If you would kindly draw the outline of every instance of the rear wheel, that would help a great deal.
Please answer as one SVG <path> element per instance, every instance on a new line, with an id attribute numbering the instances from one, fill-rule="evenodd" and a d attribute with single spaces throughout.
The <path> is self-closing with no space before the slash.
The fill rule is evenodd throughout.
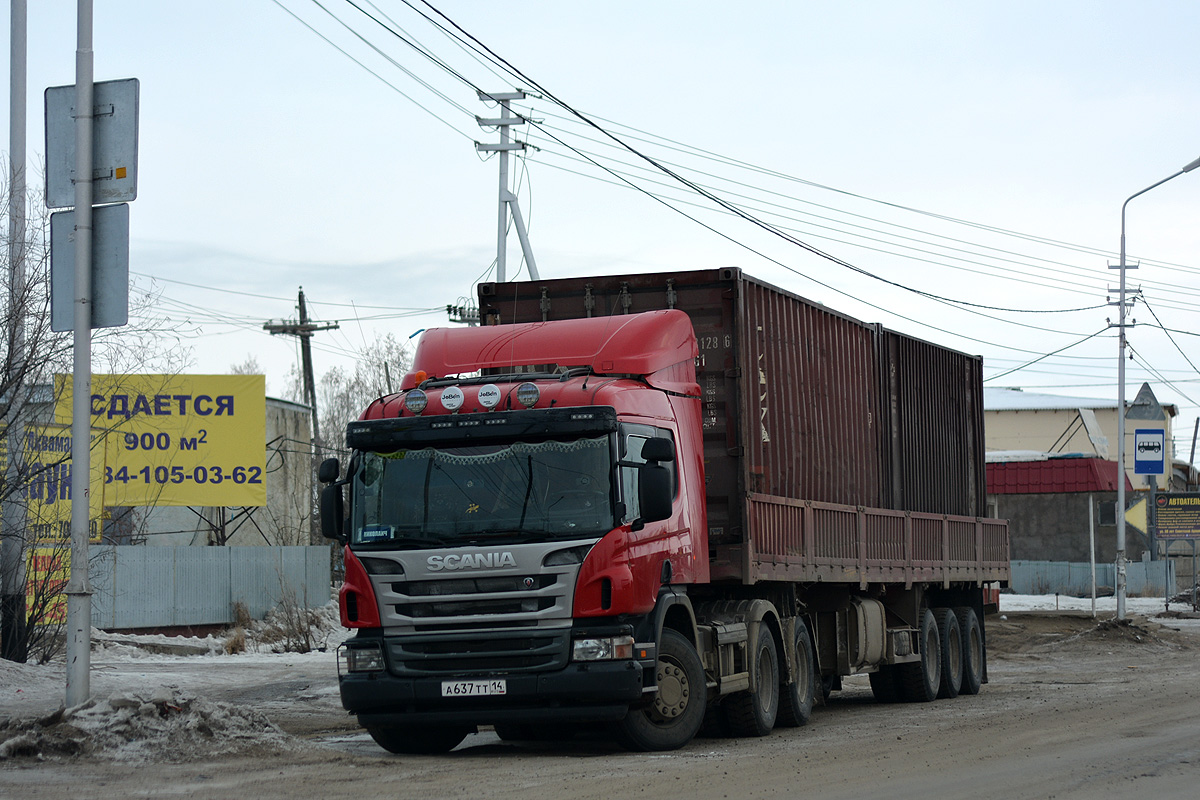
<path id="1" fill-rule="evenodd" d="M 967 607 L 954 608 L 959 624 L 962 642 L 962 655 L 963 673 L 960 694 L 974 695 L 979 693 L 982 683 L 984 668 L 984 654 L 982 626 L 973 608 Z"/>
<path id="2" fill-rule="evenodd" d="M 793 682 L 789 684 L 780 684 L 780 701 L 776 724 L 788 727 L 797 727 L 805 724 L 809 721 L 815 699 L 816 688 L 815 661 L 812 642 L 807 627 L 802 620 L 797 619 L 796 624 Z"/>
<path id="3" fill-rule="evenodd" d="M 657 666 L 657 692 L 653 703 L 643 708 L 632 708 L 616 727 L 617 738 L 627 749 L 643 751 L 660 751 L 677 749 L 688 743 L 697 733 L 704 719 L 707 692 L 704 667 L 692 643 L 680 633 L 672 629 L 664 629 L 659 644 Z"/>
<path id="4" fill-rule="evenodd" d="M 941 682 L 941 646 L 937 623 L 933 613 L 928 609 L 923 609 L 921 616 L 918 634 L 920 661 L 896 665 L 898 684 L 902 698 L 910 702 L 928 702 L 937 698 Z"/>
<path id="5" fill-rule="evenodd" d="M 462 742 L 472 730 L 465 726 L 408 728 L 395 726 L 375 725 L 364 725 L 367 731 L 374 741 L 387 751 L 397 754 L 436 754 L 448 752 Z"/>
<path id="6" fill-rule="evenodd" d="M 766 624 L 759 623 L 754 653 L 755 686 L 753 690 L 732 694 L 721 704 L 731 731 L 736 736 L 760 737 L 766 735 L 773 729 L 778 712 L 780 694 L 778 656 L 774 638 Z"/>
<path id="7" fill-rule="evenodd" d="M 941 663 L 941 679 L 938 692 L 938 698 L 953 698 L 959 695 L 963 674 L 962 639 L 960 632 L 959 620 L 952 608 L 939 608 L 934 610 L 940 641 Z"/>

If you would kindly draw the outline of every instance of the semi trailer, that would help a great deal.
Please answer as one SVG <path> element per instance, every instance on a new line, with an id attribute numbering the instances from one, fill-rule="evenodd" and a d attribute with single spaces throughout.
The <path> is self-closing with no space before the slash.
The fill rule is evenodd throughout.
<path id="1" fill-rule="evenodd" d="M 399 392 L 372 400 L 346 431 L 347 466 L 329 458 L 319 469 L 322 530 L 344 544 L 345 581 L 338 594 L 342 624 L 356 632 L 338 650 L 342 704 L 384 749 L 398 753 L 443 752 L 487 724 L 505 738 L 559 738 L 580 730 L 608 732 L 634 751 L 683 747 L 704 727 L 733 736 L 764 736 L 777 726 L 803 726 L 813 707 L 851 675 L 865 674 L 880 702 L 924 702 L 978 692 L 987 679 L 985 612 L 993 591 L 1010 579 L 1007 523 L 986 517 L 981 359 L 852 318 L 731 269 L 479 284 L 480 326 L 425 330 Z"/>

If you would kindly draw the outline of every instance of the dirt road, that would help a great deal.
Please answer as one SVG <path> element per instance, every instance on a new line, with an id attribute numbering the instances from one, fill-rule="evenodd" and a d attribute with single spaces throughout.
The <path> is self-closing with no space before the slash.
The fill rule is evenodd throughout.
<path id="1" fill-rule="evenodd" d="M 393 798 L 690 798 L 820 797 L 824 799 L 881 797 L 916 798 L 980 797 L 1037 798 L 1193 798 L 1200 765 L 1200 631 L 1194 619 L 1163 627 L 1137 620 L 1130 626 L 1098 625 L 1089 617 L 1032 612 L 988 619 L 991 681 L 978 696 L 920 704 L 880 705 L 873 701 L 866 679 L 855 678 L 801 729 L 779 729 L 764 739 L 701 738 L 673 754 L 629 754 L 602 740 L 538 744 L 502 743 L 491 730 L 476 734 L 450 755 L 435 757 L 392 756 L 377 748 L 340 711 L 327 674 L 263 675 L 259 685 L 220 688 L 220 677 L 213 674 L 202 688 L 215 699 L 234 700 L 259 708 L 292 736 L 249 741 L 233 755 L 175 751 L 176 760 L 135 763 L 103 757 L 0 760 L 0 797 L 57 798 L 203 797 L 212 798 L 388 797 Z"/>

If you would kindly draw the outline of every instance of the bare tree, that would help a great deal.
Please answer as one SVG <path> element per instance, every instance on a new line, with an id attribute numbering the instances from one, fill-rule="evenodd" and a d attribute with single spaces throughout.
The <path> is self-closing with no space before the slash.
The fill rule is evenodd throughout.
<path id="1" fill-rule="evenodd" d="M 25 591 L 26 554 L 34 545 L 61 546 L 65 538 L 62 526 L 30 512 L 31 507 L 43 505 L 51 486 L 65 502 L 70 497 L 69 447 L 48 449 L 29 443 L 27 433 L 45 437 L 40 427 L 52 423 L 57 399 L 54 375 L 72 372 L 73 334 L 51 330 L 49 213 L 36 190 L 30 192 L 24 238 L 16 247 L 6 246 L 1 253 L 8 281 L 0 301 L 0 319 L 5 327 L 0 340 L 0 440 L 3 444 L 4 468 L 0 470 L 0 501 L 4 507 L 0 564 L 4 601 L 0 610 L 0 629 L 4 657 L 24 661 L 32 640 L 43 635 L 42 617 L 53 603 L 36 601 L 26 610 Z M 93 371 L 119 374 L 138 372 L 178 373 L 190 362 L 191 352 L 185 343 L 194 325 L 167 317 L 156 310 L 161 291 L 153 284 L 130 286 L 129 324 L 120 328 L 97 329 L 92 332 Z M 9 216 L 7 186 L 0 186 L 3 205 L 0 215 Z M 16 269 L 17 258 L 24 266 Z"/>
<path id="2" fill-rule="evenodd" d="M 317 400 L 321 429 L 324 433 L 329 449 L 336 452 L 344 447 L 344 436 L 347 425 L 358 417 L 370 402 L 395 390 L 411 363 L 411 356 L 407 349 L 407 343 L 399 341 L 392 332 L 384 334 L 377 333 L 374 339 L 358 351 L 352 365 L 334 367 L 323 374 L 317 382 Z M 303 381 L 297 369 L 293 368 L 288 381 L 291 395 L 295 398 L 303 398 Z"/>

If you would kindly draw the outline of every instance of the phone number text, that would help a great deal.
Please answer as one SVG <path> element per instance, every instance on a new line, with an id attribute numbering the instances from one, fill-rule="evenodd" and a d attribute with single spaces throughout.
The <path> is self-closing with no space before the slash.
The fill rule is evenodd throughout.
<path id="1" fill-rule="evenodd" d="M 182 484 L 188 482 L 199 484 L 220 484 L 226 482 L 237 484 L 261 484 L 263 469 L 258 466 L 225 468 L 218 466 L 197 466 L 190 468 L 178 466 L 169 467 L 165 466 L 147 467 L 131 470 L 127 467 L 123 466 L 116 469 L 105 467 L 105 484 L 117 482 L 125 484 L 132 482 L 150 484 Z"/>

